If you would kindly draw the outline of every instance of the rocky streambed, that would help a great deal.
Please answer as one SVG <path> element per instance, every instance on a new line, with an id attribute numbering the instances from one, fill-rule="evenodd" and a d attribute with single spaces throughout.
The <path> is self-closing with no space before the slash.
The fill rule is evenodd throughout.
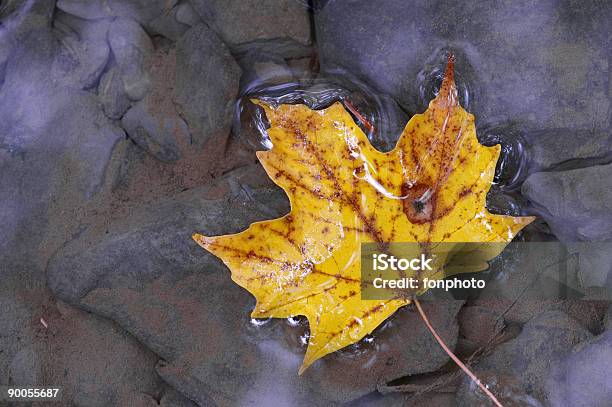
<path id="1" fill-rule="evenodd" d="M 488 403 L 469 380 L 460 375 L 411 307 L 403 308 L 363 341 L 321 360 L 302 376 L 297 375 L 309 333 L 305 320 L 250 320 L 253 297 L 232 282 L 225 266 L 191 241 L 193 231 L 221 234 L 242 230 L 252 222 L 279 216 L 289 211 L 286 195 L 270 182 L 255 158 L 253 138 L 259 134 L 245 103 L 249 96 L 276 89 L 307 89 L 310 97 L 335 95 L 352 101 L 385 132 L 372 135 L 388 147 L 411 116 L 422 111 L 436 92 L 447 51 L 456 54 L 461 103 L 475 116 L 479 137 L 508 145 L 491 197 L 491 208 L 538 215 L 523 239 L 561 242 L 606 242 L 612 237 L 612 135 L 610 125 L 610 52 L 612 7 L 604 2 L 495 2 L 487 6 L 466 2 L 245 0 L 11 0 L 0 2 L 0 385 L 62 387 L 62 405 L 95 406 L 298 406 L 313 405 L 404 406 L 474 406 Z M 471 299 L 426 302 L 428 316 L 448 345 L 470 362 L 477 375 L 498 391 L 507 406 L 608 406 L 612 391 L 608 378 L 612 359 L 608 294 L 612 286 L 608 252 L 597 251 L 594 266 L 576 267 L 567 258 L 568 270 L 582 293 L 581 299 L 538 300 L 535 281 L 547 265 L 517 262 L 506 269 L 503 296 L 493 283 Z"/>

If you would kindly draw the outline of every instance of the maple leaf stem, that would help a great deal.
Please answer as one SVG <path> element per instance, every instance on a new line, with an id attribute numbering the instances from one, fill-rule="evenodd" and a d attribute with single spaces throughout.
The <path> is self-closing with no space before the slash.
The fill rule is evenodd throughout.
<path id="1" fill-rule="evenodd" d="M 354 115 L 356 116 L 359 121 L 361 121 L 368 131 L 373 132 L 374 128 L 372 124 L 368 121 L 348 99 L 344 99 L 343 101 L 344 106 Z"/>
<path id="2" fill-rule="evenodd" d="M 423 310 L 419 301 L 415 296 L 413 300 L 420 315 L 427 327 L 439 344 L 448 355 L 481 389 L 491 400 L 497 407 L 504 407 L 489 390 L 476 376 L 448 347 L 443 340 L 438 334 L 431 324 L 427 316 Z"/>

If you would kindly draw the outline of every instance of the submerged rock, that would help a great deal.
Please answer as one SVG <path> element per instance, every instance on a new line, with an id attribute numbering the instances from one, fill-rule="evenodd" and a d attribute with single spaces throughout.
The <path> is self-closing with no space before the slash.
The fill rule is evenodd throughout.
<path id="1" fill-rule="evenodd" d="M 176 45 L 176 73 L 173 94 L 178 110 L 191 130 L 193 143 L 200 148 L 209 140 L 218 139 L 223 140 L 228 136 L 232 121 L 233 105 L 238 92 L 238 88 L 241 71 L 226 47 L 212 31 L 204 24 L 199 24 L 186 32 Z"/>
<path id="2" fill-rule="evenodd" d="M 196 25 L 203 22 L 188 0 L 181 0 L 177 6 L 176 15 L 176 20 L 180 23 L 190 26 Z"/>
<path id="3" fill-rule="evenodd" d="M 122 130 L 109 121 L 101 111 L 94 94 L 65 86 L 60 82 L 49 81 L 49 74 L 59 47 L 50 31 L 37 31 L 26 37 L 12 52 L 6 67 L 6 82 L 0 90 L 0 188 L 3 192 L 0 198 L 0 219 L 4 225 L 0 232 L 0 254 L 19 258 L 20 250 L 31 250 L 43 237 L 47 226 L 54 221 L 50 214 L 54 207 L 59 217 L 90 200 L 99 192 L 104 184 L 111 154 L 125 136 Z M 7 249 L 8 244 L 20 247 L 17 253 Z M 53 247 L 52 243 L 46 242 L 49 248 Z"/>
<path id="4" fill-rule="evenodd" d="M 160 111 L 159 106 L 154 105 L 155 101 L 151 98 L 147 98 L 134 106 L 128 111 L 122 119 L 122 123 L 123 127 L 134 141 L 142 148 L 150 153 L 160 160 L 166 162 L 170 162 L 177 161 L 181 156 L 180 146 L 188 145 L 190 142 L 190 135 L 187 126 L 181 118 L 175 113 L 173 109 L 169 112 Z"/>
<path id="5" fill-rule="evenodd" d="M 155 34 L 159 34 L 171 40 L 176 41 L 190 28 L 190 26 L 196 24 L 188 24 L 180 21 L 180 19 L 185 19 L 183 15 L 185 13 L 184 4 L 176 4 L 173 8 L 169 9 L 154 19 L 147 23 L 148 30 Z M 194 22 L 191 20 L 187 19 L 188 22 Z"/>
<path id="6" fill-rule="evenodd" d="M 141 23 L 146 23 L 173 7 L 177 0 L 57 0 L 57 7 L 64 12 L 86 19 L 98 19 L 112 17 L 124 17 L 133 19 Z"/>
<path id="7" fill-rule="evenodd" d="M 102 104 L 106 116 L 112 119 L 120 119 L 128 109 L 130 107 L 131 103 L 125 91 L 119 68 L 115 64 L 107 70 L 101 78 L 98 88 L 98 97 Z"/>
<path id="8" fill-rule="evenodd" d="M 210 142 L 222 147 L 230 132 L 234 100 L 237 94 L 240 74 L 240 69 L 226 47 L 206 25 L 201 24 L 188 30 L 175 46 L 162 47 L 146 55 L 146 90 L 139 85 L 133 88 L 144 90 L 138 94 L 141 100 L 129 109 L 122 119 L 122 125 L 129 135 L 138 145 L 161 161 L 174 162 L 180 159 L 191 150 L 198 151 Z M 110 71 L 103 81 L 105 87 L 100 95 L 106 102 L 105 108 L 116 116 L 124 107 L 125 103 L 121 92 L 117 89 Z M 138 78 L 138 83 L 145 85 L 144 79 Z"/>
<path id="9" fill-rule="evenodd" d="M 153 369 L 158 357 L 113 323 L 101 317 L 72 308 L 63 303 L 57 303 L 50 298 L 44 287 L 37 287 L 19 267 L 8 271 L 3 269 L 3 283 L 0 287 L 0 301 L 4 310 L 0 319 L 0 327 L 3 333 L 0 337 L 0 386 L 29 387 L 38 386 L 42 383 L 50 383 L 61 389 L 62 400 L 77 405 L 97 406 L 122 405 L 122 400 L 160 394 L 165 386 Z M 150 406 L 158 404 L 144 404 Z"/>
<path id="10" fill-rule="evenodd" d="M 572 406 L 579 407 L 603 407 L 608 406 L 612 397 L 612 385 L 609 375 L 612 364 L 612 331 L 607 331 L 601 335 L 588 341 L 583 342 L 576 346 L 570 355 L 556 366 L 547 384 L 547 391 L 549 395 L 550 405 L 554 407 Z"/>
<path id="11" fill-rule="evenodd" d="M 113 323 L 98 316 L 81 311 L 60 303 L 58 304 L 59 314 L 46 321 L 54 332 L 54 336 L 50 343 L 51 348 L 55 350 L 53 355 L 49 355 L 48 379 L 56 383 L 64 383 L 62 398 L 78 405 L 98 406 L 119 405 L 125 400 L 134 400 L 148 394 L 155 395 L 164 387 L 161 381 L 155 374 L 154 367 L 158 357 Z"/>
<path id="12" fill-rule="evenodd" d="M 376 390 L 377 386 L 405 376 L 433 372 L 445 365 L 450 359 L 427 328 L 417 311 L 413 309 L 402 308 L 373 333 L 373 345 L 360 343 L 326 356 L 302 376 L 311 381 L 311 391 L 321 393 L 326 399 L 338 402 L 349 402 Z M 431 323 L 450 349 L 454 349 L 457 341 L 458 330 L 457 313 L 464 302 L 452 300 L 437 300 L 432 302 L 424 302 L 423 308 Z"/>
<path id="13" fill-rule="evenodd" d="M 539 315 L 525 324 L 519 336 L 496 347 L 492 353 L 473 367 L 474 372 L 496 395 L 502 404 L 528 406 L 537 407 L 549 404 L 551 395 L 547 390 L 547 380 L 552 375 L 551 368 L 568 354 L 576 344 L 593 337 L 580 323 L 561 311 L 548 311 Z M 488 405 L 488 399 L 472 382 L 470 378 L 466 377 L 457 394 L 458 406 Z"/>
<path id="14" fill-rule="evenodd" d="M 203 20 L 215 30 L 226 43 L 233 45 L 258 40 L 289 38 L 303 44 L 310 44 L 310 24 L 307 6 L 291 0 L 189 0 L 191 4 Z"/>
<path id="15" fill-rule="evenodd" d="M 148 35 L 136 21 L 130 19 L 120 18 L 113 21 L 109 29 L 109 42 L 121 75 L 125 92 L 131 100 L 141 100 L 148 93 L 151 88 L 151 81 L 146 68 L 149 63 L 154 49 L 151 41 Z"/>
<path id="16" fill-rule="evenodd" d="M 373 345 L 366 342 L 328 356 L 316 363 L 300 378 L 297 374 L 305 349 L 300 339 L 304 329 L 280 320 L 250 323 L 249 313 L 254 304 L 251 295 L 231 281 L 229 272 L 220 261 L 196 245 L 190 237 L 194 231 L 215 235 L 240 231 L 253 221 L 277 217 L 289 211 L 285 194 L 272 185 L 258 165 L 237 170 L 211 185 L 182 193 L 171 200 L 149 206 L 109 225 L 102 220 L 60 250 L 48 265 L 48 283 L 55 294 L 68 302 L 114 320 L 163 358 L 157 369 L 161 377 L 197 403 L 239 404 L 331 405 L 330 403 L 351 401 L 375 390 L 376 386 L 402 376 L 436 370 L 448 360 L 414 310 L 402 309 L 376 334 Z M 458 329 L 456 315 L 461 303 L 441 301 L 424 306 L 432 322 L 450 346 L 454 346 Z"/>
<path id="17" fill-rule="evenodd" d="M 59 37 L 63 46 L 56 55 L 54 63 L 51 69 L 51 77 L 58 82 L 64 83 L 67 87 L 73 87 L 83 89 L 89 89 L 97 85 L 99 79 L 109 60 L 110 50 L 106 40 L 80 39 L 75 35 L 63 35 Z"/>
<path id="18" fill-rule="evenodd" d="M 606 130 L 602 131 L 561 129 L 549 129 L 526 134 L 530 142 L 529 150 L 530 172 L 534 172 L 553 169 L 558 171 L 590 166 L 608 162 L 612 159 L 612 131 Z"/>
<path id="19" fill-rule="evenodd" d="M 445 61 L 445 50 L 453 50 L 457 57 L 458 83 L 469 90 L 471 105 L 468 110 L 475 114 L 477 123 L 512 121 L 529 124 L 534 129 L 561 127 L 576 129 L 607 129 L 610 124 L 610 104 L 607 87 L 610 72 L 607 27 L 612 15 L 612 9 L 596 3 L 582 4 L 549 0 L 535 4 L 528 0 L 495 3 L 494 7 L 483 8 L 479 3 L 425 0 L 413 2 L 398 0 L 385 1 L 384 6 L 368 0 L 326 1 L 314 18 L 322 68 L 326 70 L 339 65 L 348 69 L 395 98 L 411 113 L 422 112 L 433 95 L 433 84 L 424 83 L 420 78 L 437 77 L 431 72 L 435 67 L 440 74 Z"/>
<path id="20" fill-rule="evenodd" d="M 536 207 L 541 209 L 541 215 L 547 222 L 556 236 L 562 241 L 608 241 L 612 239 L 612 219 L 610 215 L 612 208 L 612 164 L 558 172 L 542 172 L 531 175 L 522 186 L 522 192 Z"/>
<path id="21" fill-rule="evenodd" d="M 277 216 L 288 210 L 285 195 L 272 185 L 257 167 L 239 170 L 215 184 L 183 192 L 176 197 L 144 208 L 124 219 L 109 225 L 102 219 L 55 255 L 48 268 L 49 284 L 55 293 L 70 303 L 76 303 L 99 284 L 113 286 L 113 282 L 136 276 L 132 273 L 138 269 L 138 281 L 142 284 L 156 280 L 171 270 L 176 277 L 187 278 L 191 272 L 201 272 L 202 268 L 221 265 L 215 258 L 196 244 L 191 237 L 197 230 L 212 234 L 221 234 L 239 230 L 256 220 Z"/>

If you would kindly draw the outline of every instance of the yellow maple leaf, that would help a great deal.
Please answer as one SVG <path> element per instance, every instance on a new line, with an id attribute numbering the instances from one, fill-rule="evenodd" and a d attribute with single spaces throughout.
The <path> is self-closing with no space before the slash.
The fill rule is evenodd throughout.
<path id="1" fill-rule="evenodd" d="M 395 298 L 387 300 L 363 300 L 360 295 L 360 244 L 366 242 L 508 242 L 533 218 L 493 215 L 485 209 L 486 194 L 491 184 L 501 146 L 484 147 L 476 138 L 474 118 L 459 105 L 453 74 L 452 60 L 449 62 L 440 91 L 424 113 L 411 117 L 394 149 L 386 154 L 375 150 L 340 102 L 322 110 L 312 110 L 303 105 L 281 105 L 275 108 L 256 101 L 263 107 L 271 125 L 268 133 L 274 147 L 269 151 L 258 152 L 257 156 L 270 178 L 288 194 L 291 205 L 290 213 L 278 219 L 255 223 L 239 234 L 211 237 L 195 234 L 194 239 L 203 247 L 223 260 L 231 271 L 233 280 L 253 294 L 257 301 L 252 318 L 304 316 L 308 318 L 310 329 L 309 343 L 300 373 L 319 358 L 358 341 L 373 330 L 400 307 L 409 303 L 410 298 Z"/>

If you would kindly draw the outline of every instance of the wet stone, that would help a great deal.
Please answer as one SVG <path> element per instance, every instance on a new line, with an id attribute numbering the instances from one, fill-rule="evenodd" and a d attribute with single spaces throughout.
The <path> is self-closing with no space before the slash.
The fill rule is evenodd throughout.
<path id="1" fill-rule="evenodd" d="M 458 319 L 460 326 L 460 332 L 465 339 L 478 346 L 483 346 L 487 344 L 491 338 L 501 331 L 504 325 L 503 320 L 497 313 L 484 306 L 466 306 L 461 309 Z"/>
<path id="2" fill-rule="evenodd" d="M 115 20 L 109 28 L 109 42 L 115 59 L 120 71 L 125 93 L 132 100 L 141 100 L 151 88 L 150 78 L 146 70 L 146 66 L 150 59 L 153 52 L 153 45 L 148 35 L 136 21 L 128 19 L 121 18 Z"/>
<path id="3" fill-rule="evenodd" d="M 580 325 L 578 321 L 559 311 L 548 311 L 539 315 L 527 323 L 518 337 L 496 347 L 491 354 L 473 366 L 474 373 L 499 397 L 502 404 L 517 403 L 527 406 L 549 405 L 551 395 L 547 390 L 547 381 L 552 375 L 551 368 L 571 352 L 572 348 L 579 343 L 593 336 Z M 466 377 L 457 394 L 458 406 L 489 405 L 489 401 L 483 393 L 477 389 L 470 379 Z"/>
<path id="4" fill-rule="evenodd" d="M 241 88 L 268 85 L 285 84 L 295 82 L 294 76 L 281 52 L 266 49 L 269 47 L 261 47 L 257 45 L 252 45 L 243 49 L 238 53 L 234 52 L 237 62 L 240 66 L 243 72 L 241 79 Z"/>
<path id="5" fill-rule="evenodd" d="M 612 385 L 609 379 L 609 368 L 612 363 L 612 331 L 607 331 L 601 335 L 590 340 L 578 344 L 564 360 L 555 366 L 552 374 L 547 383 L 547 389 L 551 406 L 558 407 L 569 405 L 579 407 L 602 407 L 607 406 L 612 398 Z"/>
<path id="6" fill-rule="evenodd" d="M 227 44 L 234 45 L 259 40 L 267 40 L 281 38 L 290 38 L 302 44 L 310 44 L 310 25 L 307 7 L 299 2 L 291 0 L 268 0 L 264 1 L 252 0 L 189 0 L 190 3 L 203 20 L 212 27 Z"/>
<path id="7" fill-rule="evenodd" d="M 156 107 L 152 98 L 147 98 L 132 107 L 122 118 L 122 125 L 132 140 L 138 144 L 139 146 L 153 155 L 158 159 L 165 162 L 173 162 L 179 160 L 181 155 L 180 145 L 189 145 L 190 137 L 187 126 L 183 120 L 173 112 L 168 113 L 156 111 Z"/>
<path id="8" fill-rule="evenodd" d="M 458 75 L 470 91 L 473 104 L 468 110 L 476 116 L 477 123 L 521 122 L 534 129 L 552 128 L 605 129 L 610 126 L 610 101 L 607 95 L 610 51 L 607 34 L 612 11 L 611 7 L 601 7 L 599 3 L 581 3 L 546 1 L 536 4 L 527 0 L 496 3 L 495 7 L 482 7 L 477 3 L 445 1 L 432 2 L 428 1 L 407 2 L 400 0 L 385 1 L 385 7 L 368 0 L 349 0 L 345 1 L 328 1 L 315 16 L 316 32 L 322 67 L 325 71 L 339 65 L 346 68 L 376 86 L 379 90 L 391 94 L 411 113 L 424 111 L 428 100 L 419 101 L 420 87 L 430 85 L 420 83 L 419 78 L 429 76 L 421 70 L 432 63 L 443 66 L 446 50 L 453 50 L 457 57 L 456 67 Z"/>
<path id="9" fill-rule="evenodd" d="M 140 147 L 160 160 L 166 162 L 176 162 L 190 152 L 198 151 L 210 143 L 214 143 L 213 149 L 223 145 L 230 132 L 234 101 L 237 94 L 240 69 L 223 43 L 203 23 L 188 30 L 177 43 L 159 47 L 147 55 L 145 63 L 147 89 L 141 100 L 128 110 L 122 118 L 122 125 L 128 134 Z M 120 89 L 116 89 L 116 80 L 109 71 L 103 82 L 106 87 L 100 95 L 105 102 L 105 108 L 116 117 L 126 105 Z"/>
<path id="10" fill-rule="evenodd" d="M 121 74 L 117 66 L 112 66 L 102 75 L 98 88 L 98 96 L 102 104 L 105 114 L 112 119 L 120 119 L 131 105 L 131 103 L 124 89 L 123 83 L 121 78 Z"/>
<path id="11" fill-rule="evenodd" d="M 612 188 L 612 165 L 602 165 L 566 171 L 534 173 L 526 180 L 522 187 L 522 194 L 531 201 L 535 207 L 541 209 L 541 214 L 557 237 L 563 241 L 609 241 L 612 237 L 612 220 L 610 216 L 612 198 L 611 194 Z"/>
<path id="12" fill-rule="evenodd" d="M 74 35 L 64 35 L 60 37 L 60 41 L 63 45 L 56 57 L 53 65 L 51 69 L 51 75 L 54 80 L 63 83 L 69 87 L 76 87 L 82 89 L 88 89 L 96 86 L 109 58 L 110 52 L 109 46 L 105 40 L 98 40 L 86 39 L 80 40 Z"/>
<path id="13" fill-rule="evenodd" d="M 125 137 L 124 132 L 104 116 L 94 95 L 50 80 L 49 75 L 59 48 L 50 31 L 38 31 L 26 36 L 13 51 L 6 68 L 6 82 L 0 91 L 0 168 L 0 188 L 5 192 L 1 203 L 0 218 L 4 226 L 0 232 L 0 253 L 14 255 L 17 259 L 20 252 L 36 246 L 50 220 L 47 215 L 57 201 L 64 203 L 63 211 L 69 212 L 68 207 L 73 208 L 94 198 L 104 185 L 105 176 L 112 153 L 120 141 Z M 19 245 L 18 251 L 5 250 L 7 245 Z"/>
<path id="14" fill-rule="evenodd" d="M 193 26 L 198 24 L 202 22 L 200 17 L 190 4 L 188 0 L 183 0 L 178 3 L 176 13 L 175 15 L 178 22 L 189 26 Z"/>
<path id="15" fill-rule="evenodd" d="M 182 193 L 170 201 L 154 204 L 108 225 L 101 221 L 61 249 L 50 263 L 47 272 L 51 289 L 60 298 L 117 322 L 165 360 L 156 367 L 162 378 L 191 399 L 206 406 L 211 400 L 219 404 L 243 404 L 327 405 L 331 403 L 351 401 L 375 390 L 377 385 L 405 375 L 434 371 L 447 362 L 448 357 L 439 347 L 414 310 L 403 309 L 374 336 L 374 341 L 327 356 L 315 364 L 301 376 L 296 375 L 306 350 L 299 338 L 304 333 L 301 327 L 282 328 L 283 320 L 273 320 L 259 327 L 251 324 L 249 314 L 254 304 L 249 294 L 231 281 L 229 272 L 220 261 L 196 245 L 190 235 L 196 231 L 211 235 L 229 233 L 244 229 L 250 222 L 277 217 L 288 211 L 286 196 L 268 180 L 260 167 L 254 166 L 235 171 L 211 185 Z M 458 329 L 456 315 L 461 303 L 452 301 L 426 304 L 425 308 L 431 320 L 451 348 L 455 345 Z M 276 390 L 272 395 L 269 390 L 272 384 Z"/>
<path id="16" fill-rule="evenodd" d="M 64 383 L 62 396 L 78 405 L 98 406 L 119 405 L 125 400 L 147 401 L 146 394 L 156 395 L 162 386 L 161 380 L 155 375 L 154 366 L 158 357 L 111 321 L 82 311 L 60 303 L 58 307 L 59 313 L 50 318 L 48 323 L 55 334 L 51 342 L 57 353 L 51 357 L 48 380 L 57 383 Z M 150 404 L 130 404 L 134 405 L 152 405 Z"/>
<path id="17" fill-rule="evenodd" d="M 373 345 L 357 344 L 366 349 L 361 351 L 353 346 L 327 356 L 313 365 L 311 369 L 306 371 L 303 376 L 312 381 L 312 390 L 322 393 L 327 399 L 339 402 L 349 402 L 376 390 L 377 385 L 381 385 L 404 376 L 426 373 L 435 371 L 448 362 L 449 358 L 430 333 L 415 309 L 401 308 L 373 334 Z M 423 303 L 424 311 L 439 334 L 450 349 L 454 349 L 458 334 L 457 313 L 464 302 L 449 299 Z"/>
<path id="18" fill-rule="evenodd" d="M 529 171 L 534 172 L 551 169 L 559 171 L 591 166 L 609 162 L 612 158 L 612 132 L 608 130 L 599 131 L 587 130 L 557 129 L 549 129 L 535 132 L 526 131 L 526 136 L 529 141 L 528 153 L 530 162 Z"/>
<path id="19" fill-rule="evenodd" d="M 203 23 L 193 27 L 183 35 L 176 45 L 176 72 L 173 94 L 180 115 L 187 123 L 192 134 L 192 141 L 196 146 L 201 147 L 209 140 L 223 140 L 228 136 L 231 126 L 234 102 L 238 92 L 238 88 L 241 71 L 227 48 L 215 34 Z"/>
<path id="20" fill-rule="evenodd" d="M 182 9 L 178 3 L 176 6 L 163 13 L 151 21 L 147 25 L 148 30 L 153 33 L 161 35 L 171 40 L 176 41 L 187 31 L 192 24 L 186 24 L 179 21 L 178 12 Z"/>
<path id="21" fill-rule="evenodd" d="M 177 0 L 57 0 L 57 7 L 64 12 L 86 19 L 99 19 L 113 17 L 124 17 L 133 19 L 142 23 L 147 23 L 173 7 Z"/>

